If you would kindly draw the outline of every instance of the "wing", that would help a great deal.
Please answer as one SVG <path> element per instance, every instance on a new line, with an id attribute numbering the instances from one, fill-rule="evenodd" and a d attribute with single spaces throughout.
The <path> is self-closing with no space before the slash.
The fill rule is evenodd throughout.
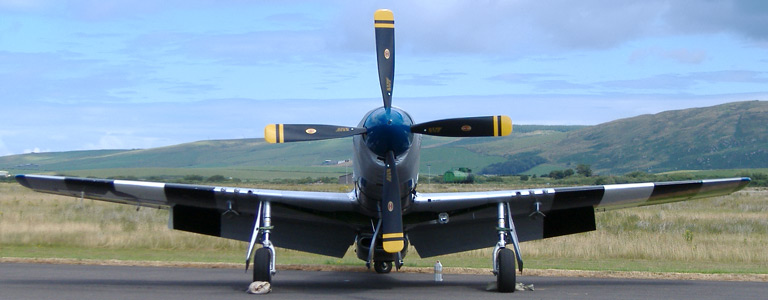
<path id="1" fill-rule="evenodd" d="M 740 190 L 749 184 L 750 178 L 730 178 L 722 179 L 649 183 L 641 183 L 593 186 L 459 193 L 417 193 L 408 213 L 430 221 L 411 224 L 407 229 L 409 240 L 421 257 L 427 257 L 494 246 L 498 239 L 496 228 L 496 204 L 500 202 L 509 202 L 518 237 L 521 242 L 595 230 L 595 211 L 601 211 L 658 204 L 724 195 Z M 437 214 L 445 211 L 450 216 L 448 224 L 440 224 L 435 221 Z"/>
<path id="2" fill-rule="evenodd" d="M 249 241 L 252 232 L 259 201 L 272 201 L 272 221 L 281 224 L 273 229 L 272 241 L 280 247 L 338 257 L 342 257 L 354 241 L 356 230 L 347 222 L 337 221 L 353 212 L 357 206 L 357 197 L 353 192 L 344 193 L 290 191 L 148 182 L 35 175 L 16 175 L 17 181 L 25 187 L 41 192 L 100 200 L 170 210 L 169 228 L 244 241 Z"/>

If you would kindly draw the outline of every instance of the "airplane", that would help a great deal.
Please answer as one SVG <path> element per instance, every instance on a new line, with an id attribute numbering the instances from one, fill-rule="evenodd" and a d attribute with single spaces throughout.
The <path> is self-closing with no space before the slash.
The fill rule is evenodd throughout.
<path id="1" fill-rule="evenodd" d="M 169 210 L 169 228 L 248 242 L 245 263 L 246 272 L 253 259 L 253 281 L 271 281 L 276 272 L 274 246 L 341 258 L 353 244 L 358 258 L 379 273 L 388 273 L 394 268 L 400 269 L 410 244 L 423 258 L 477 249 L 494 247 L 492 254 L 492 269 L 499 292 L 515 292 L 516 270 L 523 271 L 523 260 L 518 243 L 596 230 L 595 213 L 600 211 L 681 201 L 729 194 L 748 186 L 750 178 L 737 178 L 545 188 L 476 192 L 422 193 L 418 187 L 420 148 L 423 135 L 458 137 L 508 136 L 513 129 L 509 116 L 494 116 L 459 118 L 416 123 L 408 113 L 392 105 L 395 51 L 394 44 L 394 15 L 390 10 L 382 9 L 374 13 L 377 61 L 383 105 L 367 112 L 356 127 L 310 124 L 270 124 L 265 127 L 265 140 L 271 144 L 351 137 L 354 148 L 353 190 L 345 193 L 279 190 L 37 175 L 16 175 L 16 181 L 35 191 Z"/>

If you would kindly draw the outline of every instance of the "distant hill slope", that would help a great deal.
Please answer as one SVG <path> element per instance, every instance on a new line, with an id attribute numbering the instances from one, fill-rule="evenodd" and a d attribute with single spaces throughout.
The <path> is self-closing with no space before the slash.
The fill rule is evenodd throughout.
<path id="1" fill-rule="evenodd" d="M 440 174 L 452 168 L 469 167 L 476 173 L 489 166 L 499 166 L 514 173 L 538 174 L 540 170 L 548 168 L 571 168 L 580 163 L 590 164 L 595 171 L 604 174 L 620 174 L 636 170 L 658 172 L 689 169 L 768 168 L 768 101 L 749 101 L 732 103 L 709 107 L 671 111 L 618 120 L 594 126 L 558 126 L 516 125 L 512 135 L 504 138 L 456 138 L 424 137 L 420 170 L 424 173 Z M 337 161 L 352 158 L 351 138 L 334 140 L 270 145 L 262 139 L 221 140 L 202 141 L 165 147 L 137 150 L 109 150 L 38 153 L 0 157 L 0 170 L 9 170 L 15 173 L 48 171 L 61 172 L 80 170 L 132 168 L 183 168 L 192 169 L 217 168 L 318 167 L 326 160 Z"/>
<path id="2" fill-rule="evenodd" d="M 657 172 L 692 169 L 761 168 L 768 167 L 768 101 L 750 101 L 731 103 L 710 107 L 668 111 L 652 115 L 645 115 L 610 122 L 568 133 L 565 138 L 547 147 L 542 147 L 541 156 L 560 163 L 583 163 L 590 164 L 598 171 L 614 173 L 623 173 L 635 170 Z"/>

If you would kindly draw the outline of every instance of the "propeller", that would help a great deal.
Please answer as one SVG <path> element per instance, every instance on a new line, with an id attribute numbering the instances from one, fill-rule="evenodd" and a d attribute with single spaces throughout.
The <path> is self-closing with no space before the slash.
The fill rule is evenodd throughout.
<path id="1" fill-rule="evenodd" d="M 411 132 L 428 135 L 452 137 L 473 137 L 496 136 L 506 136 L 510 134 L 512 130 L 512 124 L 511 119 L 507 116 L 485 116 L 483 117 L 476 117 L 462 118 L 446 119 L 417 124 L 411 126 Z"/>
<path id="2" fill-rule="evenodd" d="M 394 151 L 389 150 L 386 155 L 386 166 L 385 170 L 382 197 L 380 204 L 381 220 L 381 235 L 383 248 L 388 253 L 398 253 L 404 248 L 404 238 L 402 222 L 402 214 L 400 194 L 400 183 L 398 179 Z M 390 10 L 380 9 L 374 13 L 374 21 L 378 70 L 384 108 L 388 111 L 391 107 L 394 73 L 395 50 L 394 45 L 394 16 Z"/>
<path id="3" fill-rule="evenodd" d="M 378 70 L 384 108 L 388 109 L 391 108 L 392 92 L 394 76 L 394 62 L 395 58 L 394 37 L 394 19 L 392 11 L 385 9 L 379 9 L 374 14 L 374 21 Z"/>
<path id="4" fill-rule="evenodd" d="M 365 133 L 367 128 L 357 127 L 351 127 L 328 125 L 306 124 L 270 124 L 265 127 L 264 132 L 265 140 L 270 143 L 279 143 L 318 140 L 338 138 L 342 138 Z"/>
<path id="5" fill-rule="evenodd" d="M 396 253 L 401 251 L 404 247 L 404 238 L 402 220 L 402 212 L 400 194 L 400 184 L 397 173 L 394 152 L 388 150 L 385 161 L 386 167 L 384 177 L 383 192 L 382 199 L 380 203 L 381 219 L 382 223 L 381 232 L 382 242 L 384 250 L 388 253 Z"/>

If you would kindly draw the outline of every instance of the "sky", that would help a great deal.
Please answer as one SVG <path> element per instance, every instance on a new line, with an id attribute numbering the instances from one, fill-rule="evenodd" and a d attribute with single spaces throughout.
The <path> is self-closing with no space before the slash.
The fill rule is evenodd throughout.
<path id="1" fill-rule="evenodd" d="M 373 14 L 377 8 L 390 8 L 395 16 L 396 62 L 392 104 L 408 111 L 417 122 L 468 116 L 508 114 L 516 124 L 589 125 L 667 110 L 710 106 L 735 101 L 768 100 L 768 1 L 685 0 L 605 1 L 324 1 L 168 0 L 164 1 L 92 0 L 53 1 L 39 0 L 0 0 L 0 155 L 55 151 L 151 148 L 201 140 L 263 137 L 263 126 L 272 123 L 313 123 L 355 126 L 366 112 L 382 104 L 376 67 Z"/>

